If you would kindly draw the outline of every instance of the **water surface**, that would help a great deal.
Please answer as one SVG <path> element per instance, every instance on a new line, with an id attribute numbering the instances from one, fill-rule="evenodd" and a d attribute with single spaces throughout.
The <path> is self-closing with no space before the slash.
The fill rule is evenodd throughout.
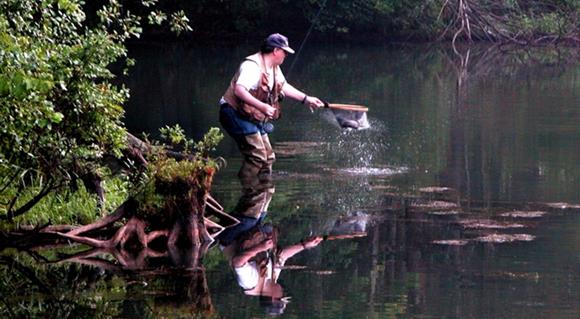
<path id="1" fill-rule="evenodd" d="M 19 282 L 36 292 L 24 298 L 54 309 L 53 314 L 113 317 L 172 317 L 201 315 L 228 318 L 256 318 L 275 312 L 296 318 L 580 318 L 580 236 L 577 231 L 580 224 L 580 68 L 577 51 L 545 49 L 509 51 L 486 47 L 460 48 L 458 55 L 449 47 L 413 46 L 311 46 L 301 53 L 288 79 L 297 87 L 332 102 L 368 105 L 371 128 L 357 132 L 338 129 L 323 109 L 313 113 L 297 103 L 286 102 L 282 120 L 277 121 L 271 139 L 278 156 L 272 182 L 275 189 L 266 221 L 279 229 L 278 247 L 290 246 L 309 236 L 366 231 L 365 237 L 326 241 L 289 259 L 279 278 L 287 302 L 276 308 L 257 297 L 245 296 L 218 245 L 211 247 L 202 261 L 203 269 L 162 272 L 176 260 L 148 263 L 147 273 L 139 270 L 110 272 L 91 265 L 69 264 L 39 267 L 39 282 L 59 282 L 46 290 L 14 273 L 4 281 L 3 294 L 11 289 L 9 282 Z M 252 53 L 252 47 L 188 47 L 176 45 L 140 45 L 131 50 L 138 63 L 126 82 L 133 93 L 126 117 L 130 131 L 155 133 L 159 127 L 178 123 L 195 139 L 217 123 L 217 103 L 241 58 Z M 218 149 L 229 165 L 217 175 L 211 194 L 229 211 L 233 210 L 241 194 L 237 173 L 241 159 L 232 140 L 227 136 Z M 0 309 L 5 317 L 26 301 L 14 297 Z M 9 257 L 28 265 L 28 257 L 15 253 Z M 293 61 L 290 57 L 283 67 L 286 72 Z"/>

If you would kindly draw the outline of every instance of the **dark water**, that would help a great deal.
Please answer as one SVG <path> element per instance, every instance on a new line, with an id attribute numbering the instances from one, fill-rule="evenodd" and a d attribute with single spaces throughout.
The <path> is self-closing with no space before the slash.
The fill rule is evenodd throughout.
<path id="1" fill-rule="evenodd" d="M 279 278 L 285 302 L 269 303 L 243 293 L 227 260 L 217 245 L 210 248 L 202 260 L 203 270 L 167 270 L 167 263 L 141 271 L 114 271 L 73 263 L 39 266 L 34 280 L 13 270 L 1 286 L 4 297 L 17 284 L 33 291 L 0 305 L 2 316 L 18 315 L 25 305 L 36 311 L 29 316 L 124 317 L 185 317 L 254 318 L 277 312 L 291 318 L 580 318 L 580 127 L 580 67 L 577 50 L 563 49 L 511 50 L 483 47 L 461 48 L 458 55 L 450 47 L 404 46 L 398 47 L 310 46 L 302 53 L 288 78 L 295 86 L 332 102 L 368 105 L 371 129 L 349 132 L 336 127 L 326 111 L 311 113 L 299 104 L 288 101 L 271 137 L 278 159 L 274 166 L 273 193 L 266 220 L 279 230 L 277 246 L 288 247 L 314 235 L 363 233 L 367 236 L 326 241 L 289 259 Z M 129 128 L 136 133 L 144 131 L 154 134 L 159 127 L 179 123 L 191 137 L 200 138 L 209 127 L 217 126 L 217 102 L 242 56 L 253 52 L 251 47 L 194 48 L 146 45 L 132 49 L 137 64 L 127 82 L 133 96 L 126 115 Z M 226 136 L 217 153 L 225 157 L 229 165 L 217 175 L 211 194 L 230 212 L 242 194 L 236 175 L 241 162 L 235 144 Z M 16 253 L 1 264 L 28 263 L 33 259 Z M 282 68 L 287 72 L 293 62 L 290 58 Z"/>

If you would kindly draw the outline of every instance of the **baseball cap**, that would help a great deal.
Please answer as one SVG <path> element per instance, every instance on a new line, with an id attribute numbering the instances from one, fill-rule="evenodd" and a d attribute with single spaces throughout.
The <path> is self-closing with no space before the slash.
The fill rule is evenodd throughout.
<path id="1" fill-rule="evenodd" d="M 279 48 L 291 54 L 294 54 L 295 52 L 291 47 L 290 49 L 288 42 L 288 38 L 285 36 L 278 33 L 274 33 L 274 34 L 269 35 L 264 41 L 263 45 L 272 48 Z"/>

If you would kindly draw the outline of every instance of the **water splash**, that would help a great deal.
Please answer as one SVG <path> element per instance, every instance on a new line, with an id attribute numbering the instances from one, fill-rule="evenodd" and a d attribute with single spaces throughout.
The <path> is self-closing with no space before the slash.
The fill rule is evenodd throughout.
<path id="1" fill-rule="evenodd" d="M 326 150 L 325 157 L 329 163 L 335 163 L 337 166 L 349 168 L 381 168 L 387 164 L 383 161 L 388 158 L 390 146 L 388 131 L 382 122 L 370 119 L 370 128 L 363 130 L 337 130 L 327 133 L 323 138 L 329 146 Z"/>
<path id="2" fill-rule="evenodd" d="M 406 173 L 409 169 L 406 167 L 389 167 L 385 168 L 363 167 L 353 167 L 351 168 L 337 169 L 338 173 L 343 173 L 351 175 L 376 176 L 391 176 Z"/>

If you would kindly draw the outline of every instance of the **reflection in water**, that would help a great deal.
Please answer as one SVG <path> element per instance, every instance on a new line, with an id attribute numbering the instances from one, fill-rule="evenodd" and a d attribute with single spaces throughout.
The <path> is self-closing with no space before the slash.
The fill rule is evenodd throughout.
<path id="1" fill-rule="evenodd" d="M 204 268 L 190 269 L 179 267 L 168 267 L 165 260 L 152 260 L 147 269 L 132 269 L 112 268 L 102 264 L 85 265 L 79 260 L 70 260 L 66 263 L 45 261 L 41 263 L 35 262 L 23 253 L 15 256 L 1 256 L 0 261 L 0 269 L 3 278 L 0 288 L 4 301 L 0 309 L 0 317 L 5 318 L 155 318 L 166 317 L 177 318 L 211 316 L 215 311 L 208 286 Z M 46 258 L 39 254 L 35 257 Z"/>
<path id="2" fill-rule="evenodd" d="M 142 262 L 131 262 L 129 269 L 109 257 L 97 256 L 52 261 L 52 252 L 34 256 L 45 263 L 38 265 L 24 253 L 14 257 L 3 256 L 0 260 L 3 279 L 0 289 L 6 301 L 0 312 L 5 317 L 10 311 L 20 315 L 12 317 L 59 317 L 47 315 L 48 310 L 63 317 L 91 317 L 95 306 L 103 317 L 141 318 L 146 317 L 254 317 L 263 312 L 301 317 L 335 317 L 341 315 L 348 318 L 396 315 L 409 318 L 427 314 L 437 317 L 467 318 L 472 317 L 497 318 L 513 309 L 523 312 L 520 317 L 534 315 L 526 306 L 540 302 L 544 305 L 533 310 L 548 317 L 557 301 L 567 305 L 556 318 L 575 318 L 578 309 L 572 307 L 579 290 L 573 238 L 576 230 L 573 225 L 558 228 L 558 234 L 550 234 L 553 220 L 570 220 L 570 215 L 577 216 L 577 210 L 536 203 L 531 213 L 542 211 L 544 215 L 530 220 L 521 208 L 506 215 L 515 207 L 497 207 L 493 215 L 481 207 L 466 207 L 456 191 L 447 187 L 424 187 L 417 193 L 383 193 L 384 187 L 375 190 L 386 200 L 377 207 L 371 207 L 371 213 L 359 210 L 349 214 L 318 217 L 322 222 L 320 236 L 314 236 L 296 226 L 304 219 L 312 221 L 312 216 L 300 215 L 283 223 L 276 217 L 287 212 L 272 206 L 273 184 L 268 178 L 246 184 L 234 211 L 241 223 L 222 232 L 219 237 L 219 244 L 209 249 L 201 265 L 198 252 L 187 250 L 164 256 L 149 256 Z M 22 298 L 8 292 L 20 288 L 26 299 L 39 301 L 22 308 Z M 224 256 L 215 266 L 211 254 Z M 430 214 L 434 212 L 460 212 L 452 215 Z M 248 306 L 250 299 L 259 304 L 256 309 Z M 495 308 L 485 310 L 485 304 L 493 304 Z M 524 251 L 532 254 L 517 259 Z M 544 301 L 545 293 L 554 298 Z M 513 231 L 508 225 L 518 223 Z M 474 224 L 465 224 L 466 217 Z M 552 255 L 558 251 L 566 256 Z M 301 252 L 319 245 L 307 253 Z M 213 269 L 208 275 L 206 267 Z"/>
<path id="3" fill-rule="evenodd" d="M 241 175 L 242 194 L 232 214 L 240 223 L 225 230 L 217 238 L 220 248 L 233 270 L 237 283 L 242 289 L 244 294 L 248 296 L 259 296 L 260 304 L 265 310 L 267 314 L 278 315 L 283 313 L 289 300 L 283 286 L 279 283 L 278 279 L 288 260 L 302 251 L 316 247 L 324 240 L 340 239 L 349 237 L 348 233 L 354 230 L 359 234 L 366 230 L 366 220 L 362 213 L 356 218 L 336 224 L 329 236 L 311 236 L 296 243 L 283 246 L 279 246 L 279 239 L 286 234 L 277 227 L 264 221 L 269 211 L 269 205 L 275 190 L 271 178 L 262 174 L 253 175 L 245 173 Z M 306 269 L 301 267 L 297 269 Z"/>
<path id="4" fill-rule="evenodd" d="M 242 216 L 244 212 L 256 222 L 246 230 L 247 247 L 263 244 L 269 249 L 260 252 L 271 265 L 283 297 L 292 296 L 292 303 L 268 297 L 269 312 L 281 308 L 286 316 L 300 318 L 578 318 L 580 288 L 578 227 L 580 223 L 579 162 L 578 64 L 564 62 L 566 53 L 541 48 L 538 55 L 525 50 L 508 51 L 460 48 L 461 58 L 446 48 L 352 48 L 311 50 L 312 63 L 298 71 L 297 78 L 322 95 L 369 104 L 371 128 L 359 131 L 341 131 L 289 105 L 287 117 L 279 122 L 274 147 L 279 157 L 275 176 L 276 194 L 269 179 L 249 183 L 240 201 L 236 167 L 220 172 L 211 193 Z M 3 252 L 0 261 L 0 293 L 5 299 L 0 305 L 0 317 L 94 317 L 95 310 L 104 317 L 174 317 L 213 316 L 227 318 L 252 318 L 264 315 L 258 298 L 243 294 L 229 261 L 216 244 L 205 252 L 186 251 L 163 255 L 127 256 L 120 260 L 108 253 L 60 263 L 55 261 L 78 254 L 79 248 L 66 245 L 58 250 L 44 250 L 23 245 Z M 126 117 L 135 130 L 157 131 L 158 127 L 183 120 L 182 124 L 193 137 L 200 136 L 210 126 L 217 126 L 215 100 L 229 78 L 236 51 L 162 47 L 138 51 L 136 74 L 129 82 L 134 99 Z M 314 249 L 293 255 L 280 270 L 271 259 L 277 252 L 314 235 L 348 233 L 354 235 L 363 230 L 367 237 L 323 242 Z M 221 147 L 229 162 L 238 162 L 236 146 L 226 139 Z M 223 231 L 223 247 L 244 243 L 239 233 L 228 240 Z M 252 227 L 266 231 L 250 236 Z M 263 211 L 272 211 L 260 223 Z M 232 258 L 241 251 L 232 248 Z"/>

